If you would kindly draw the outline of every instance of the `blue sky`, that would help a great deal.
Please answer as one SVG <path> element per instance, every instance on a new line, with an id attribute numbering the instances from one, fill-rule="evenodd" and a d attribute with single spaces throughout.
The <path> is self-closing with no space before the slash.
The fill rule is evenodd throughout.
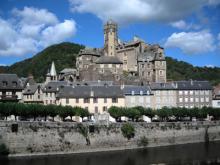
<path id="1" fill-rule="evenodd" d="M 220 0 L 187 0 L 183 1 L 175 0 L 119 0 L 42 0 L 2 0 L 0 3 L 0 65 L 10 65 L 18 61 L 31 57 L 49 45 L 67 41 L 82 44 L 91 47 L 103 47 L 103 24 L 109 19 L 115 20 L 119 25 L 119 38 L 124 41 L 132 40 L 133 36 L 136 35 L 150 44 L 158 43 L 165 48 L 165 54 L 174 58 L 188 62 L 196 66 L 207 66 L 211 67 L 216 66 L 220 67 Z"/>

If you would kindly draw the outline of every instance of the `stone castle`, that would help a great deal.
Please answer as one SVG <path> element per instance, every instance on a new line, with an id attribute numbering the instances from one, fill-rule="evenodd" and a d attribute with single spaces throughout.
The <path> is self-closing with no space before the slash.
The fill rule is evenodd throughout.
<path id="1" fill-rule="evenodd" d="M 80 81 L 92 81 L 96 80 L 105 81 L 113 81 L 120 84 L 134 84 L 132 83 L 141 84 L 148 84 L 154 82 L 159 82 L 163 83 L 166 82 L 166 62 L 164 53 L 164 49 L 158 45 L 151 45 L 146 43 L 142 40 L 135 36 L 132 42 L 121 42 L 118 37 L 118 25 L 110 19 L 104 26 L 104 48 L 86 48 L 80 51 L 76 61 L 76 65 L 78 72 Z"/>

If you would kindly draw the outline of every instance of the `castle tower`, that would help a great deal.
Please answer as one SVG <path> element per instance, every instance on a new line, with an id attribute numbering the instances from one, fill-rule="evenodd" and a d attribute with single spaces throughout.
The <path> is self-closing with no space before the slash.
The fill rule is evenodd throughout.
<path id="1" fill-rule="evenodd" d="M 57 80 L 57 75 L 55 67 L 54 60 L 51 65 L 51 67 L 49 71 L 46 76 L 46 83 L 48 83 L 48 82 Z"/>
<path id="2" fill-rule="evenodd" d="M 104 26 L 104 54 L 108 56 L 115 56 L 116 52 L 116 47 L 118 44 L 118 33 L 117 35 L 118 28 L 117 24 L 111 20 L 109 20 Z"/>

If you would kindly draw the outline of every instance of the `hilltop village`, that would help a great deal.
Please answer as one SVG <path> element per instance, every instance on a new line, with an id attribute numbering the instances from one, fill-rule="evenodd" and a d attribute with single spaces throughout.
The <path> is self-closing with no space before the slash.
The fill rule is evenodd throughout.
<path id="1" fill-rule="evenodd" d="M 55 63 L 51 61 L 52 63 L 43 83 L 36 83 L 33 77 L 24 78 L 20 78 L 15 74 L 0 74 L 0 102 L 14 102 L 43 104 L 46 105 L 52 104 L 65 106 L 80 107 L 88 110 L 90 114 L 101 114 L 107 111 L 111 106 L 122 107 L 130 107 L 141 106 L 146 108 L 159 109 L 163 107 L 170 107 L 191 108 L 196 107 L 200 108 L 205 107 L 220 107 L 220 89 L 216 88 L 214 93 L 213 88 L 208 81 L 187 80 L 167 82 L 166 73 L 167 67 L 163 48 L 158 45 L 153 45 L 146 43 L 138 37 L 134 37 L 132 41 L 128 42 L 122 42 L 118 37 L 118 27 L 116 23 L 111 20 L 104 25 L 104 48 L 85 48 L 79 52 L 76 62 L 76 68 L 66 68 L 57 74 L 56 70 Z"/>

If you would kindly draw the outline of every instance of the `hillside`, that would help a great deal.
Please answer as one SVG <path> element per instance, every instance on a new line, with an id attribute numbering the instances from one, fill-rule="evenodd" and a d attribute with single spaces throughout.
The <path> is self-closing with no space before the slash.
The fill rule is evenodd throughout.
<path id="1" fill-rule="evenodd" d="M 45 76 L 52 61 L 55 61 L 56 67 L 58 72 L 67 67 L 75 67 L 75 63 L 76 57 L 80 49 L 84 48 L 85 46 L 72 43 L 65 42 L 60 44 L 53 45 L 40 52 L 31 58 L 14 64 L 8 67 L 0 66 L 0 73 L 16 73 L 21 77 L 25 77 L 29 75 L 29 74 L 33 74 L 35 78 L 38 82 L 42 82 L 45 78 Z M 207 80 L 211 81 L 214 85 L 220 82 L 220 68 L 196 67 L 188 63 L 174 59 L 170 57 L 166 57 L 167 63 L 167 80 L 187 80 L 191 79 L 196 80 Z"/>
<path id="2" fill-rule="evenodd" d="M 75 63 L 76 57 L 80 49 L 84 48 L 84 46 L 76 44 L 70 43 L 65 42 L 60 44 L 53 45 L 45 49 L 34 56 L 33 57 L 20 62 L 18 62 L 8 67 L 0 67 L 0 73 L 15 73 L 19 76 L 21 77 L 25 77 L 29 75 L 31 73 L 38 82 L 42 82 L 45 78 L 45 74 L 46 74 L 50 66 L 52 61 L 54 61 L 56 66 L 56 70 L 59 72 L 60 71 L 64 68 L 71 67 L 75 67 Z"/>
<path id="3" fill-rule="evenodd" d="M 196 80 L 206 80 L 210 81 L 213 85 L 220 83 L 220 68 L 218 67 L 211 68 L 209 67 L 195 67 L 187 62 L 179 61 L 170 57 L 166 57 L 167 65 L 167 79 L 170 80 L 187 80 L 191 79 Z"/>

